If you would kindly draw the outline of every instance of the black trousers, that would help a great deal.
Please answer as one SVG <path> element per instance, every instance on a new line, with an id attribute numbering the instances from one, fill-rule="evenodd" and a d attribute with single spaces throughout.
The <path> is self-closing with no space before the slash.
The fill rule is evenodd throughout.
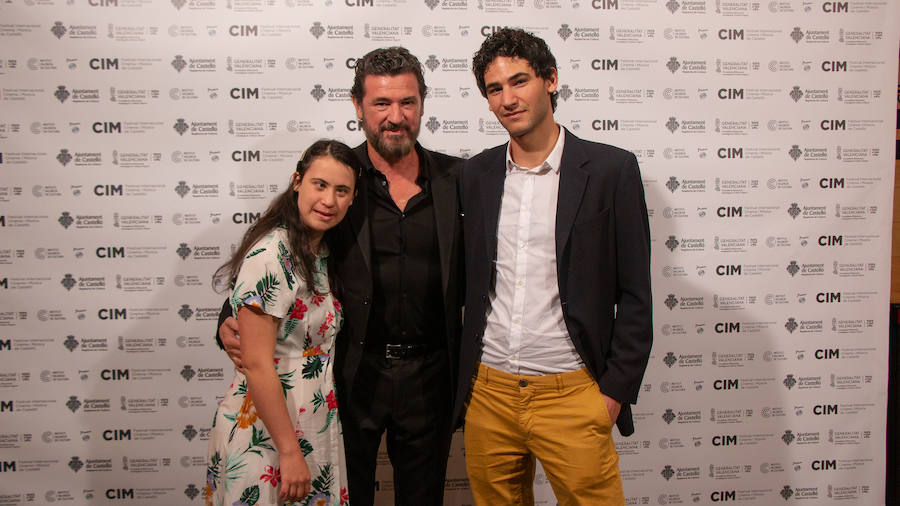
<path id="1" fill-rule="evenodd" d="M 348 472 L 350 502 L 354 506 L 373 505 L 376 484 L 375 475 L 378 451 L 383 433 L 387 432 L 386 440 L 388 453 L 393 469 L 394 493 L 395 505 L 425 506 L 442 504 L 447 461 L 451 436 L 451 391 L 449 365 L 446 350 L 435 350 L 418 357 L 406 359 L 387 359 L 383 354 L 365 353 L 356 374 L 351 399 L 341 399 L 341 416 Z"/>

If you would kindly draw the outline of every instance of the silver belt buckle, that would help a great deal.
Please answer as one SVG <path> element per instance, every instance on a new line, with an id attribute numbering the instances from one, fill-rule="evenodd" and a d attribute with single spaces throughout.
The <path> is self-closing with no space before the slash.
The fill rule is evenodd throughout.
<path id="1" fill-rule="evenodd" d="M 403 345 L 397 345 L 387 344 L 385 350 L 385 358 L 392 359 L 400 359 L 404 358 L 405 354 L 403 352 Z"/>

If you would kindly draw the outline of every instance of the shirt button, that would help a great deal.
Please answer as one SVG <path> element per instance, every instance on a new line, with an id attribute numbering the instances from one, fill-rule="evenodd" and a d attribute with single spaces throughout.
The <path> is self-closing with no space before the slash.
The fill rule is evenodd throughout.
<path id="1" fill-rule="evenodd" d="M 519 384 L 520 387 L 527 387 L 528 383 L 528 381 L 524 379 L 520 379 L 518 384 Z"/>

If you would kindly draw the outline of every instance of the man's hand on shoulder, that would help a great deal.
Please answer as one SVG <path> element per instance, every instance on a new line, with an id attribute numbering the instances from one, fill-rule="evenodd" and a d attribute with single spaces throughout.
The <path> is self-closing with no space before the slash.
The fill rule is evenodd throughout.
<path id="1" fill-rule="evenodd" d="M 228 356 L 234 364 L 237 370 L 243 372 L 241 357 L 241 353 L 240 340 L 238 334 L 238 325 L 237 320 L 233 317 L 227 317 L 219 328 L 219 337 Z"/>

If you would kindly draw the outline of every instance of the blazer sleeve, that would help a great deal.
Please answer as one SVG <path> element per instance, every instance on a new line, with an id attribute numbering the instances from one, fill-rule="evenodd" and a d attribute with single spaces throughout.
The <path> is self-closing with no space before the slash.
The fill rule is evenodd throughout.
<path id="1" fill-rule="evenodd" d="M 598 382 L 601 392 L 623 403 L 635 403 L 640 389 L 644 372 L 648 362 L 652 343 L 652 312 L 650 270 L 650 238 L 648 216 L 642 182 L 636 157 L 629 152 L 615 189 L 615 244 L 616 309 L 610 350 L 607 355 L 605 371 Z"/>

